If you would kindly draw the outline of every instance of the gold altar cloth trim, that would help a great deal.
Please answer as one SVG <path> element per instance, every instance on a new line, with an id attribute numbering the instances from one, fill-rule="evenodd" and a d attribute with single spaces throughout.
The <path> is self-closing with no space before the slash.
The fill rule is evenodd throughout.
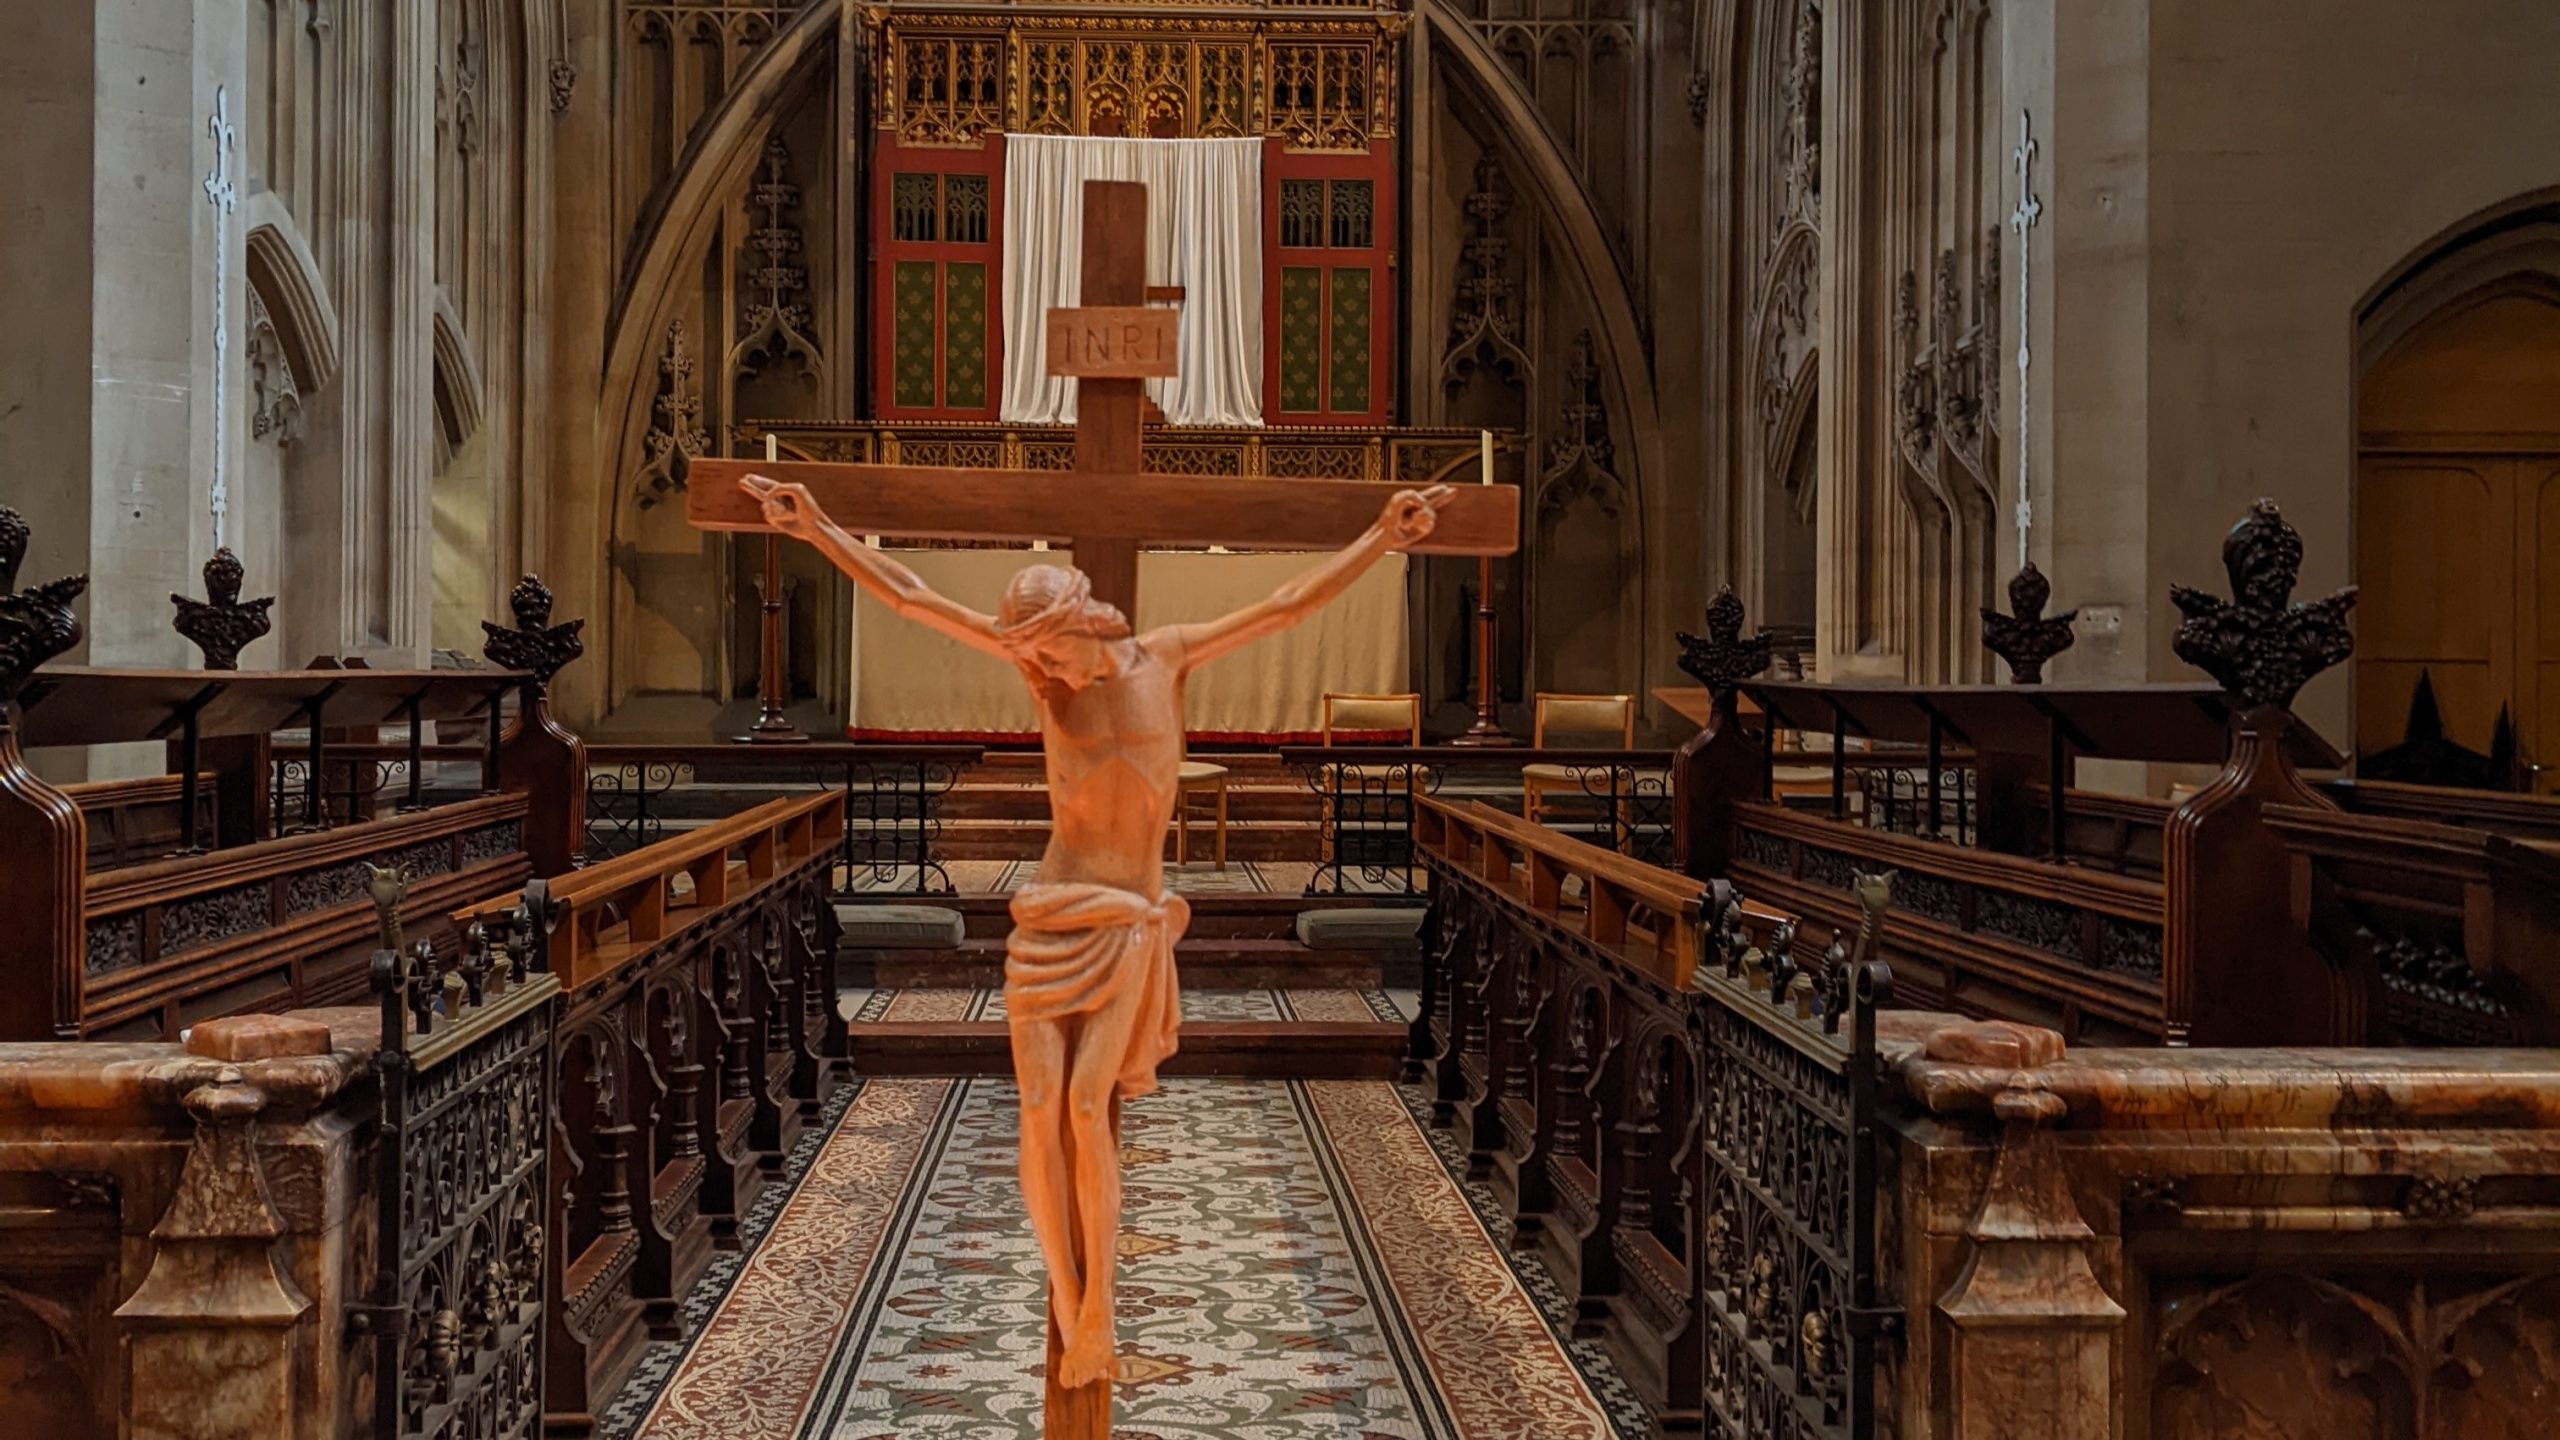
<path id="1" fill-rule="evenodd" d="M 1177 1050 L 1180 1021 L 1174 948 L 1189 924 L 1190 908 L 1183 896 L 1168 892 L 1153 900 L 1130 891 L 1092 883 L 1035 883 L 1017 892 L 1009 907 L 1015 927 L 1007 939 L 1006 1000 L 1010 1024 L 1062 1020 L 1119 1005 L 1134 1009 L 1134 1018 L 1115 1089 L 1124 1100 L 1154 1091 L 1157 1067 Z"/>

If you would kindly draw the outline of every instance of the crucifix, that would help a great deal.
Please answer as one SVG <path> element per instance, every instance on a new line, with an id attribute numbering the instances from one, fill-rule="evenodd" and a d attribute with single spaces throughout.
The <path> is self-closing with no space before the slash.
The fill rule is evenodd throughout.
<path id="1" fill-rule="evenodd" d="M 688 518 L 706 530 L 771 529 L 806 540 L 897 613 L 1017 666 L 1039 710 L 1053 829 L 1035 883 L 1014 895 L 1005 987 L 1021 1116 L 1021 1187 L 1049 1279 L 1046 1440 L 1106 1440 L 1110 1425 L 1120 1100 L 1152 1090 L 1157 1066 L 1174 1051 L 1180 1021 L 1173 952 L 1190 912 L 1164 884 L 1163 850 L 1183 755 L 1183 685 L 1194 667 L 1307 618 L 1389 551 L 1501 555 L 1517 548 L 1518 492 L 1504 485 L 1405 489 L 1363 482 L 1154 475 L 1143 469 L 1143 379 L 1176 373 L 1175 328 L 1143 281 L 1147 190 L 1135 182 L 1086 182 L 1080 305 L 1044 316 L 1048 373 L 1079 380 L 1076 464 L 1069 472 L 696 460 L 687 474 Z M 1266 599 L 1219 619 L 1134 629 L 1138 550 L 1143 542 L 1251 549 L 1341 549 Z M 907 567 L 863 542 L 863 535 L 1069 542 L 1075 568 L 1035 563 L 1014 576 L 992 616 L 930 591 Z"/>

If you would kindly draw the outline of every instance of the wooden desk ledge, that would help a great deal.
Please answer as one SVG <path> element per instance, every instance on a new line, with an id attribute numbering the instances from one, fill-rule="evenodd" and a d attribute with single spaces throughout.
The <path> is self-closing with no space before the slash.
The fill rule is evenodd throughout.
<path id="1" fill-rule="evenodd" d="M 1453 802 L 1424 796 L 1417 817 L 1416 842 L 1452 866 L 1472 871 L 1482 882 L 1524 904 L 1577 926 L 1593 942 L 1616 949 L 1630 964 L 1672 988 L 1686 987 L 1703 950 L 1699 928 L 1708 889 L 1703 883 L 1577 839 L 1477 801 Z M 1578 906 L 1566 894 L 1567 879 L 1580 879 L 1583 893 Z M 1658 918 L 1657 928 L 1637 923 L 1646 912 Z"/>
<path id="2" fill-rule="evenodd" d="M 552 937 L 552 965 L 564 985 L 574 990 L 677 935 L 696 922 L 754 894 L 775 880 L 835 851 L 844 833 L 843 794 L 832 791 L 777 800 L 553 880 L 548 891 L 559 912 Z M 521 903 L 520 895 L 499 897 L 454 913 L 459 926 L 505 914 Z"/>

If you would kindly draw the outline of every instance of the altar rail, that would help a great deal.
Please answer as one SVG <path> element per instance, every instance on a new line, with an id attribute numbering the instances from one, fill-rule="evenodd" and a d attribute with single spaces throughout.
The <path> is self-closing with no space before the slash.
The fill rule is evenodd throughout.
<path id="1" fill-rule="evenodd" d="M 1185 475 L 1418 482 L 1444 475 L 1455 465 L 1467 481 L 1477 478 L 1467 463 L 1479 455 L 1483 433 L 1474 429 L 1397 427 L 1179 427 L 1157 424 L 1144 427 L 1144 467 L 1148 472 Z M 735 434 L 744 454 L 770 432 L 787 458 L 822 462 L 1054 470 L 1073 468 L 1075 431 L 1072 426 L 1029 426 L 987 422 L 906 423 L 794 421 L 740 426 Z M 1507 450 L 1517 441 L 1506 433 L 1496 439 Z"/>
<path id="2" fill-rule="evenodd" d="M 1657 1435 L 1910 1440 L 2234 1440 L 2242 1434 L 2524 1435 L 2547 1429 L 2548 1355 L 2560 1335 L 2560 1054 L 2549 1050 L 2069 1049 L 2050 1029 L 1885 1008 L 1886 974 L 1864 956 L 1894 950 L 1904 875 L 1859 880 L 1861 937 L 1841 935 L 1753 894 L 1636 864 L 1484 808 L 1423 799 L 1419 825 L 1433 888 L 1414 1055 L 1436 1123 L 1651 1410 Z"/>
<path id="3" fill-rule="evenodd" d="M 1597 839 L 1609 849 L 1658 863 L 1670 860 L 1672 849 L 1671 751 L 1655 750 L 1459 746 L 1334 745 L 1281 747 L 1279 756 L 1321 799 L 1318 863 L 1306 887 L 1308 894 L 1376 893 L 1419 894 L 1425 875 L 1415 842 L 1416 804 L 1422 798 L 1489 780 L 1517 788 L 1532 777 L 1546 783 L 1546 823 L 1566 833 Z"/>
<path id="4" fill-rule="evenodd" d="M 683 1331 L 682 1301 L 719 1243 L 735 1242 L 739 1222 L 837 1086 L 850 1046 L 831 983 L 836 925 L 828 886 L 845 819 L 841 793 L 777 800 L 551 881 L 519 902 L 566 994 L 548 1087 L 559 1118 L 550 1159 L 554 1176 L 545 1229 L 549 1285 L 545 1406 L 554 1429 L 584 1427 L 625 1381 L 650 1334 Z M 503 947 L 519 903 L 511 898 L 474 907 L 455 917 Z"/>
<path id="5" fill-rule="evenodd" d="M 674 813 L 672 792 L 681 783 L 831 788 L 844 798 L 844 822 L 837 861 L 839 890 L 879 894 L 951 894 L 955 886 L 935 847 L 942 830 L 941 803 L 964 775 L 984 760 L 983 746 L 816 742 L 792 745 L 595 743 L 587 748 L 587 854 L 590 860 L 617 855 L 665 837 L 671 823 L 697 818 Z"/>

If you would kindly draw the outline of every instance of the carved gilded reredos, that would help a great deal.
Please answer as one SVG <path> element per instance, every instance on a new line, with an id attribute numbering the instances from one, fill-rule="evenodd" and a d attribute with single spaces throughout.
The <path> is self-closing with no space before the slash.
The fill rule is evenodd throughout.
<path id="1" fill-rule="evenodd" d="M 911 148 L 974 147 L 994 132 L 1148 135 L 1200 138 L 1270 136 L 1300 150 L 1358 153 L 1396 135 L 1401 45 L 1411 17 L 1399 8 L 1366 4 L 1266 5 L 1201 15 L 1167 0 L 1113 6 L 873 5 L 862 7 L 877 126 Z"/>

